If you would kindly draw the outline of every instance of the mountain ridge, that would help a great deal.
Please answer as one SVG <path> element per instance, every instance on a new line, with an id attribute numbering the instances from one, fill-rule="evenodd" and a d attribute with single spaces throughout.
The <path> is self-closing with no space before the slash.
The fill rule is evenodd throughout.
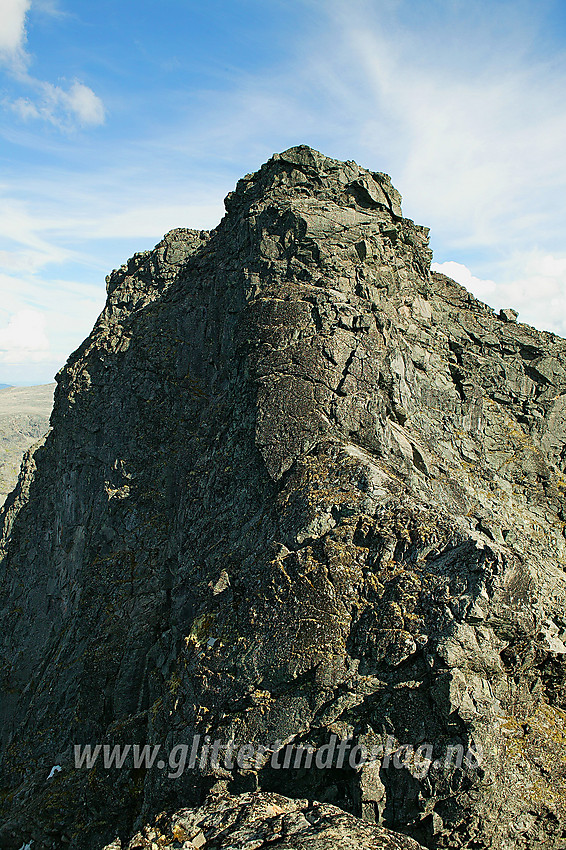
<path id="1" fill-rule="evenodd" d="M 0 513 L 2 645 L 2 841 L 98 849 L 118 832 L 123 842 L 161 811 L 200 807 L 208 793 L 241 795 L 252 791 L 319 800 L 411 837 L 431 848 L 560 848 L 565 818 L 563 771 L 566 604 L 564 513 L 566 421 L 566 341 L 498 316 L 457 283 L 431 271 L 428 230 L 401 216 L 400 199 L 387 176 L 300 146 L 276 155 L 226 197 L 226 216 L 213 232 L 178 229 L 107 277 L 108 301 L 91 334 L 59 373 L 50 435 L 25 461 L 19 484 Z M 255 747 L 276 741 L 320 748 L 335 734 L 369 750 L 393 737 L 397 745 L 432 743 L 434 763 L 449 746 L 484 753 L 480 765 L 438 765 L 421 778 L 413 765 L 298 770 L 198 765 L 171 782 L 158 770 L 76 770 L 73 745 L 134 742 L 169 745 L 191 742 L 195 735 Z M 54 763 L 63 769 L 47 781 Z"/>

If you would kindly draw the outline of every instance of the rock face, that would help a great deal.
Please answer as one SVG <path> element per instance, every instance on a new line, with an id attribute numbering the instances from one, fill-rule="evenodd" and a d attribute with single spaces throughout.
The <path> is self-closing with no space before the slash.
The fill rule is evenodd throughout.
<path id="1" fill-rule="evenodd" d="M 161 812 L 201 806 L 207 794 L 278 793 L 291 799 L 305 832 L 277 844 L 289 848 L 320 840 L 301 819 L 334 806 L 435 848 L 565 848 L 566 586 L 565 574 L 566 341 L 497 315 L 452 280 L 431 272 L 426 230 L 401 216 L 400 198 L 387 177 L 299 146 L 274 157 L 226 198 L 227 215 L 212 233 L 176 230 L 108 277 L 108 302 L 91 334 L 59 374 L 51 434 L 30 458 L 2 513 L 1 610 L 1 847 L 97 848 L 119 837 L 124 842 Z M 74 745 L 159 745 L 163 766 L 74 767 Z M 181 771 L 168 771 L 172 754 L 197 741 L 248 752 L 248 758 L 198 758 Z M 320 751 L 349 737 L 347 757 L 284 765 L 270 754 L 287 745 Z M 262 843 L 220 843 L 217 836 L 209 846 L 260 847 Z"/>
<path id="2" fill-rule="evenodd" d="M 145 828 L 128 843 L 126 850 L 153 850 L 156 846 L 164 850 L 192 849 L 213 846 L 221 850 L 231 850 L 244 847 L 256 850 L 276 846 L 282 850 L 358 850 L 417 850 L 420 846 L 410 838 L 392 833 L 382 828 L 368 825 L 334 806 L 326 804 L 311 803 L 307 800 L 292 800 L 273 793 L 248 793 L 236 797 L 226 796 L 212 797 L 198 810 L 182 810 L 169 817 L 162 815 L 154 826 Z M 103 850 L 121 850 L 122 844 L 118 838 Z"/>
<path id="3" fill-rule="evenodd" d="M 55 383 L 32 387 L 5 387 L 0 385 L 0 505 L 4 501 L 7 495 L 15 486 L 24 453 L 36 442 L 45 435 L 49 427 L 49 419 L 53 404 L 53 395 Z"/>

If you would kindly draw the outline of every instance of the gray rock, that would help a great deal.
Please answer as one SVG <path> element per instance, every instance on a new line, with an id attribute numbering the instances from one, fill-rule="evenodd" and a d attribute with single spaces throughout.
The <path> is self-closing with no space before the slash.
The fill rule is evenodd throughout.
<path id="1" fill-rule="evenodd" d="M 505 309 L 500 309 L 499 313 L 499 317 L 502 321 L 507 322 L 516 322 L 518 317 L 518 312 L 510 307 Z"/>
<path id="2" fill-rule="evenodd" d="M 275 845 L 282 850 L 328 850 L 336 848 L 347 850 L 419 850 L 420 845 L 409 837 L 393 833 L 385 829 L 367 824 L 335 806 L 298 799 L 289 799 L 273 793 L 249 793 L 235 797 L 224 795 L 213 796 L 199 809 L 183 809 L 170 816 L 161 816 L 153 827 L 146 826 L 125 846 L 123 850 L 155 850 L 171 850 L 213 847 L 223 850 L 257 850 Z M 106 846 L 103 850 L 121 850 L 122 844 L 118 841 Z"/>
<path id="3" fill-rule="evenodd" d="M 455 282 L 431 271 L 427 229 L 401 217 L 400 200 L 386 175 L 330 159 L 302 145 L 275 156 L 226 198 L 227 215 L 212 233 L 178 229 L 107 277 L 108 301 L 91 334 L 59 374 L 51 430 L 43 445 L 27 456 L 18 485 L 0 513 L 0 722 L 0 846 L 97 849 L 118 838 L 124 846 L 162 811 L 198 810 L 211 788 L 227 788 L 234 813 L 250 803 L 242 796 L 254 790 L 334 806 L 433 848 L 558 849 L 566 826 L 564 781 L 566 620 L 565 453 L 566 342 L 522 324 L 504 321 Z M 74 744 L 160 745 L 164 767 L 74 767 Z M 169 758 L 198 735 L 248 755 L 231 761 L 200 758 L 173 777 Z M 326 752 L 330 763 L 282 767 L 269 753 L 287 745 Z M 320 841 L 298 801 L 295 820 L 305 831 L 293 842 Z M 376 756 L 367 762 L 349 761 L 362 747 Z M 342 761 L 331 745 L 349 737 Z M 63 769 L 46 782 L 54 763 Z"/>

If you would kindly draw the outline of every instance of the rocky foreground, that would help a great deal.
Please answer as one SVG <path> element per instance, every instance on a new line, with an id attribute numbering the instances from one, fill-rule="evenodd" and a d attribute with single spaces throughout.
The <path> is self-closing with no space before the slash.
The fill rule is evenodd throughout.
<path id="1" fill-rule="evenodd" d="M 161 815 L 155 824 L 144 828 L 133 837 L 124 850 L 156 850 L 171 850 L 213 847 L 223 850 L 238 848 L 258 850 L 275 846 L 280 850 L 349 850 L 356 847 L 374 850 L 419 850 L 420 846 L 412 839 L 363 822 L 335 806 L 300 800 L 292 800 L 273 793 L 250 793 L 232 797 L 228 795 L 213 796 L 199 809 L 180 810 L 171 816 Z M 103 850 L 123 850 L 122 841 L 118 838 Z"/>
<path id="2" fill-rule="evenodd" d="M 2 513 L 0 580 L 1 848 L 36 848 L 169 847 L 409 847 L 516 850 L 566 847 L 566 575 L 566 341 L 516 322 L 512 310 L 497 315 L 452 280 L 431 272 L 426 229 L 402 217 L 399 196 L 388 177 L 298 146 L 274 157 L 226 198 L 227 215 L 212 233 L 175 229 L 152 251 L 138 254 L 107 278 L 108 301 L 91 334 L 59 375 L 50 435 L 30 458 Z M 165 757 L 157 763 L 76 762 L 75 745 L 126 747 L 155 746 Z M 176 757 L 197 740 L 218 749 L 182 765 Z M 309 763 L 284 759 L 288 746 L 318 753 Z M 318 760 L 338 740 L 346 749 Z"/>

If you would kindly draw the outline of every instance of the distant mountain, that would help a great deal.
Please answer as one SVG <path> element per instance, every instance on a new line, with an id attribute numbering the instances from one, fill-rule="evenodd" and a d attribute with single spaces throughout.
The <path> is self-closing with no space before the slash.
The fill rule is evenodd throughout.
<path id="1" fill-rule="evenodd" d="M 11 385 L 4 384 L 0 384 L 0 390 L 3 389 L 9 388 Z"/>
<path id="2" fill-rule="evenodd" d="M 7 494 L 12 490 L 16 483 L 23 455 L 32 445 L 46 433 L 49 427 L 49 419 L 53 403 L 53 395 L 55 384 L 51 384 L 29 387 L 11 387 L 0 384 L 0 506 L 4 501 Z"/>

